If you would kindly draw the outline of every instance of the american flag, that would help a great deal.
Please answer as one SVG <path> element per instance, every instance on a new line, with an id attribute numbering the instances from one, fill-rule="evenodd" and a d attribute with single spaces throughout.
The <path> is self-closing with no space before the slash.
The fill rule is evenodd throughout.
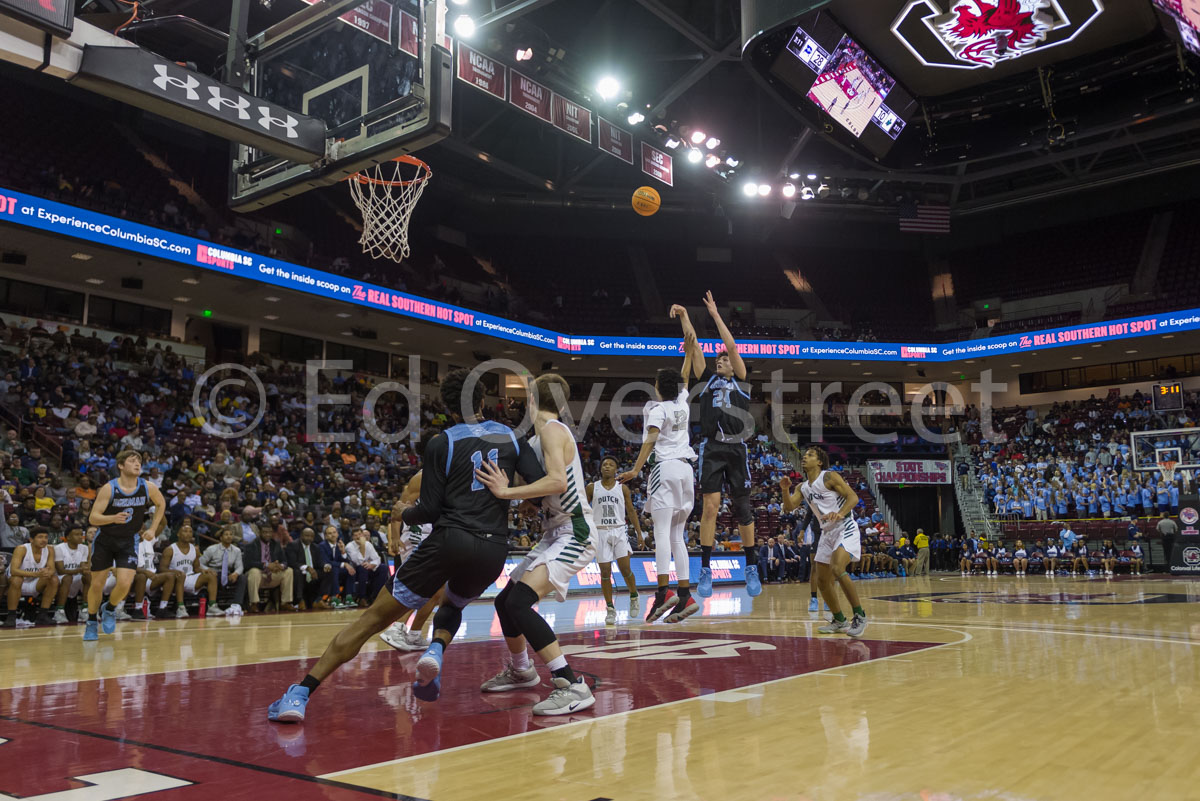
<path id="1" fill-rule="evenodd" d="M 905 232 L 950 234 L 950 209 L 948 205 L 928 204 L 918 204 L 911 202 L 906 202 L 900 206 L 900 231 Z"/>

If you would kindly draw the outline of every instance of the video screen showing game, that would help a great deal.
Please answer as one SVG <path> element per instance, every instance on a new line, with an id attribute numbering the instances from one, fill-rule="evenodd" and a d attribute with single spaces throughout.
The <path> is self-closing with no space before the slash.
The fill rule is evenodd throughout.
<path id="1" fill-rule="evenodd" d="M 915 101 L 877 61 L 828 14 L 817 14 L 796 29 L 772 68 L 774 74 L 829 115 L 873 153 L 882 158 L 905 129 Z"/>
<path id="2" fill-rule="evenodd" d="M 1200 57 L 1200 0 L 1152 0 L 1163 19 L 1164 28 L 1172 38 L 1177 38 L 1185 48 Z"/>

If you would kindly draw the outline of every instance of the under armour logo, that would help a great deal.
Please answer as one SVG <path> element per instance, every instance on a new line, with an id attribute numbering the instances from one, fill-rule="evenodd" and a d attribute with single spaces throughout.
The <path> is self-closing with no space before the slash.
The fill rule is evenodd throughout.
<path id="1" fill-rule="evenodd" d="M 258 124 L 269 132 L 273 126 L 277 127 L 281 127 L 285 129 L 287 138 L 298 138 L 299 134 L 296 130 L 298 124 L 298 120 L 290 115 L 283 119 L 275 117 L 271 114 L 271 109 L 266 106 L 259 106 L 258 108 L 261 115 Z"/>
<path id="2" fill-rule="evenodd" d="M 211 96 L 207 102 L 214 109 L 219 111 L 223 108 L 236 109 L 239 118 L 245 120 L 251 118 L 248 110 L 251 104 L 250 100 L 244 96 L 238 95 L 236 100 L 223 96 L 220 87 L 216 86 L 209 86 L 208 90 Z"/>
<path id="3" fill-rule="evenodd" d="M 193 76 L 189 75 L 183 79 L 170 75 L 168 67 L 162 64 L 153 65 L 159 77 L 152 80 L 154 84 L 164 91 L 170 86 L 184 89 L 188 100 L 199 100 L 199 95 L 195 90 L 201 83 Z"/>

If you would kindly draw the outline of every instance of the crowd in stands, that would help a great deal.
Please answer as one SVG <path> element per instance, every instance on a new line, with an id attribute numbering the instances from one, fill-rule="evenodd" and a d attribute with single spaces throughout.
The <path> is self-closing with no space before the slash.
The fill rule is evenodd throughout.
<path id="1" fill-rule="evenodd" d="M 976 465 L 978 481 L 989 508 L 996 516 L 1015 521 L 1048 521 L 1062 519 L 1109 519 L 1178 513 L 1180 496 L 1194 480 L 1185 469 L 1170 478 L 1158 470 L 1137 473 L 1130 440 L 1131 431 L 1193 428 L 1200 402 L 1190 393 L 1179 412 L 1154 413 L 1150 397 L 1138 392 L 1131 396 L 1098 398 L 1055 404 L 1044 411 L 1022 407 L 994 410 L 992 422 L 997 435 L 990 441 L 982 435 L 979 420 L 968 420 L 964 429 Z M 1194 462 L 1199 458 L 1200 439 L 1164 436 L 1154 442 L 1157 447 L 1180 447 L 1183 461 Z"/>

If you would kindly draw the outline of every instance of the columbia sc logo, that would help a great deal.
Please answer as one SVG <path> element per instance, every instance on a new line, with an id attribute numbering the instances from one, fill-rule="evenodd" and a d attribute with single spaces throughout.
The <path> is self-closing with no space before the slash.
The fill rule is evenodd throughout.
<path id="1" fill-rule="evenodd" d="M 1101 0 L 910 0 L 892 24 L 893 34 L 926 66 L 969 70 L 993 67 L 1074 40 L 1105 10 Z"/>
<path id="2" fill-rule="evenodd" d="M 235 112 L 239 120 L 251 120 L 250 111 L 252 104 L 249 98 L 230 89 L 231 96 L 226 95 L 227 88 L 217 85 L 206 86 L 209 97 L 206 101 L 207 105 L 219 113 Z M 190 101 L 197 101 L 202 98 L 198 90 L 202 82 L 195 76 L 186 72 L 182 78 L 172 74 L 169 67 L 163 64 L 155 64 L 154 69 L 158 76 L 152 82 L 166 94 L 170 88 L 182 90 L 186 99 Z M 282 128 L 287 138 L 298 138 L 298 120 L 289 114 L 283 118 L 275 117 L 268 106 L 261 105 L 256 108 L 259 113 L 257 124 L 265 130 L 270 131 L 274 128 Z"/>
<path id="3" fill-rule="evenodd" d="M 1183 549 L 1182 556 L 1182 560 L 1184 564 L 1191 568 L 1200 567 L 1200 547 L 1193 546 L 1189 546 Z"/>

